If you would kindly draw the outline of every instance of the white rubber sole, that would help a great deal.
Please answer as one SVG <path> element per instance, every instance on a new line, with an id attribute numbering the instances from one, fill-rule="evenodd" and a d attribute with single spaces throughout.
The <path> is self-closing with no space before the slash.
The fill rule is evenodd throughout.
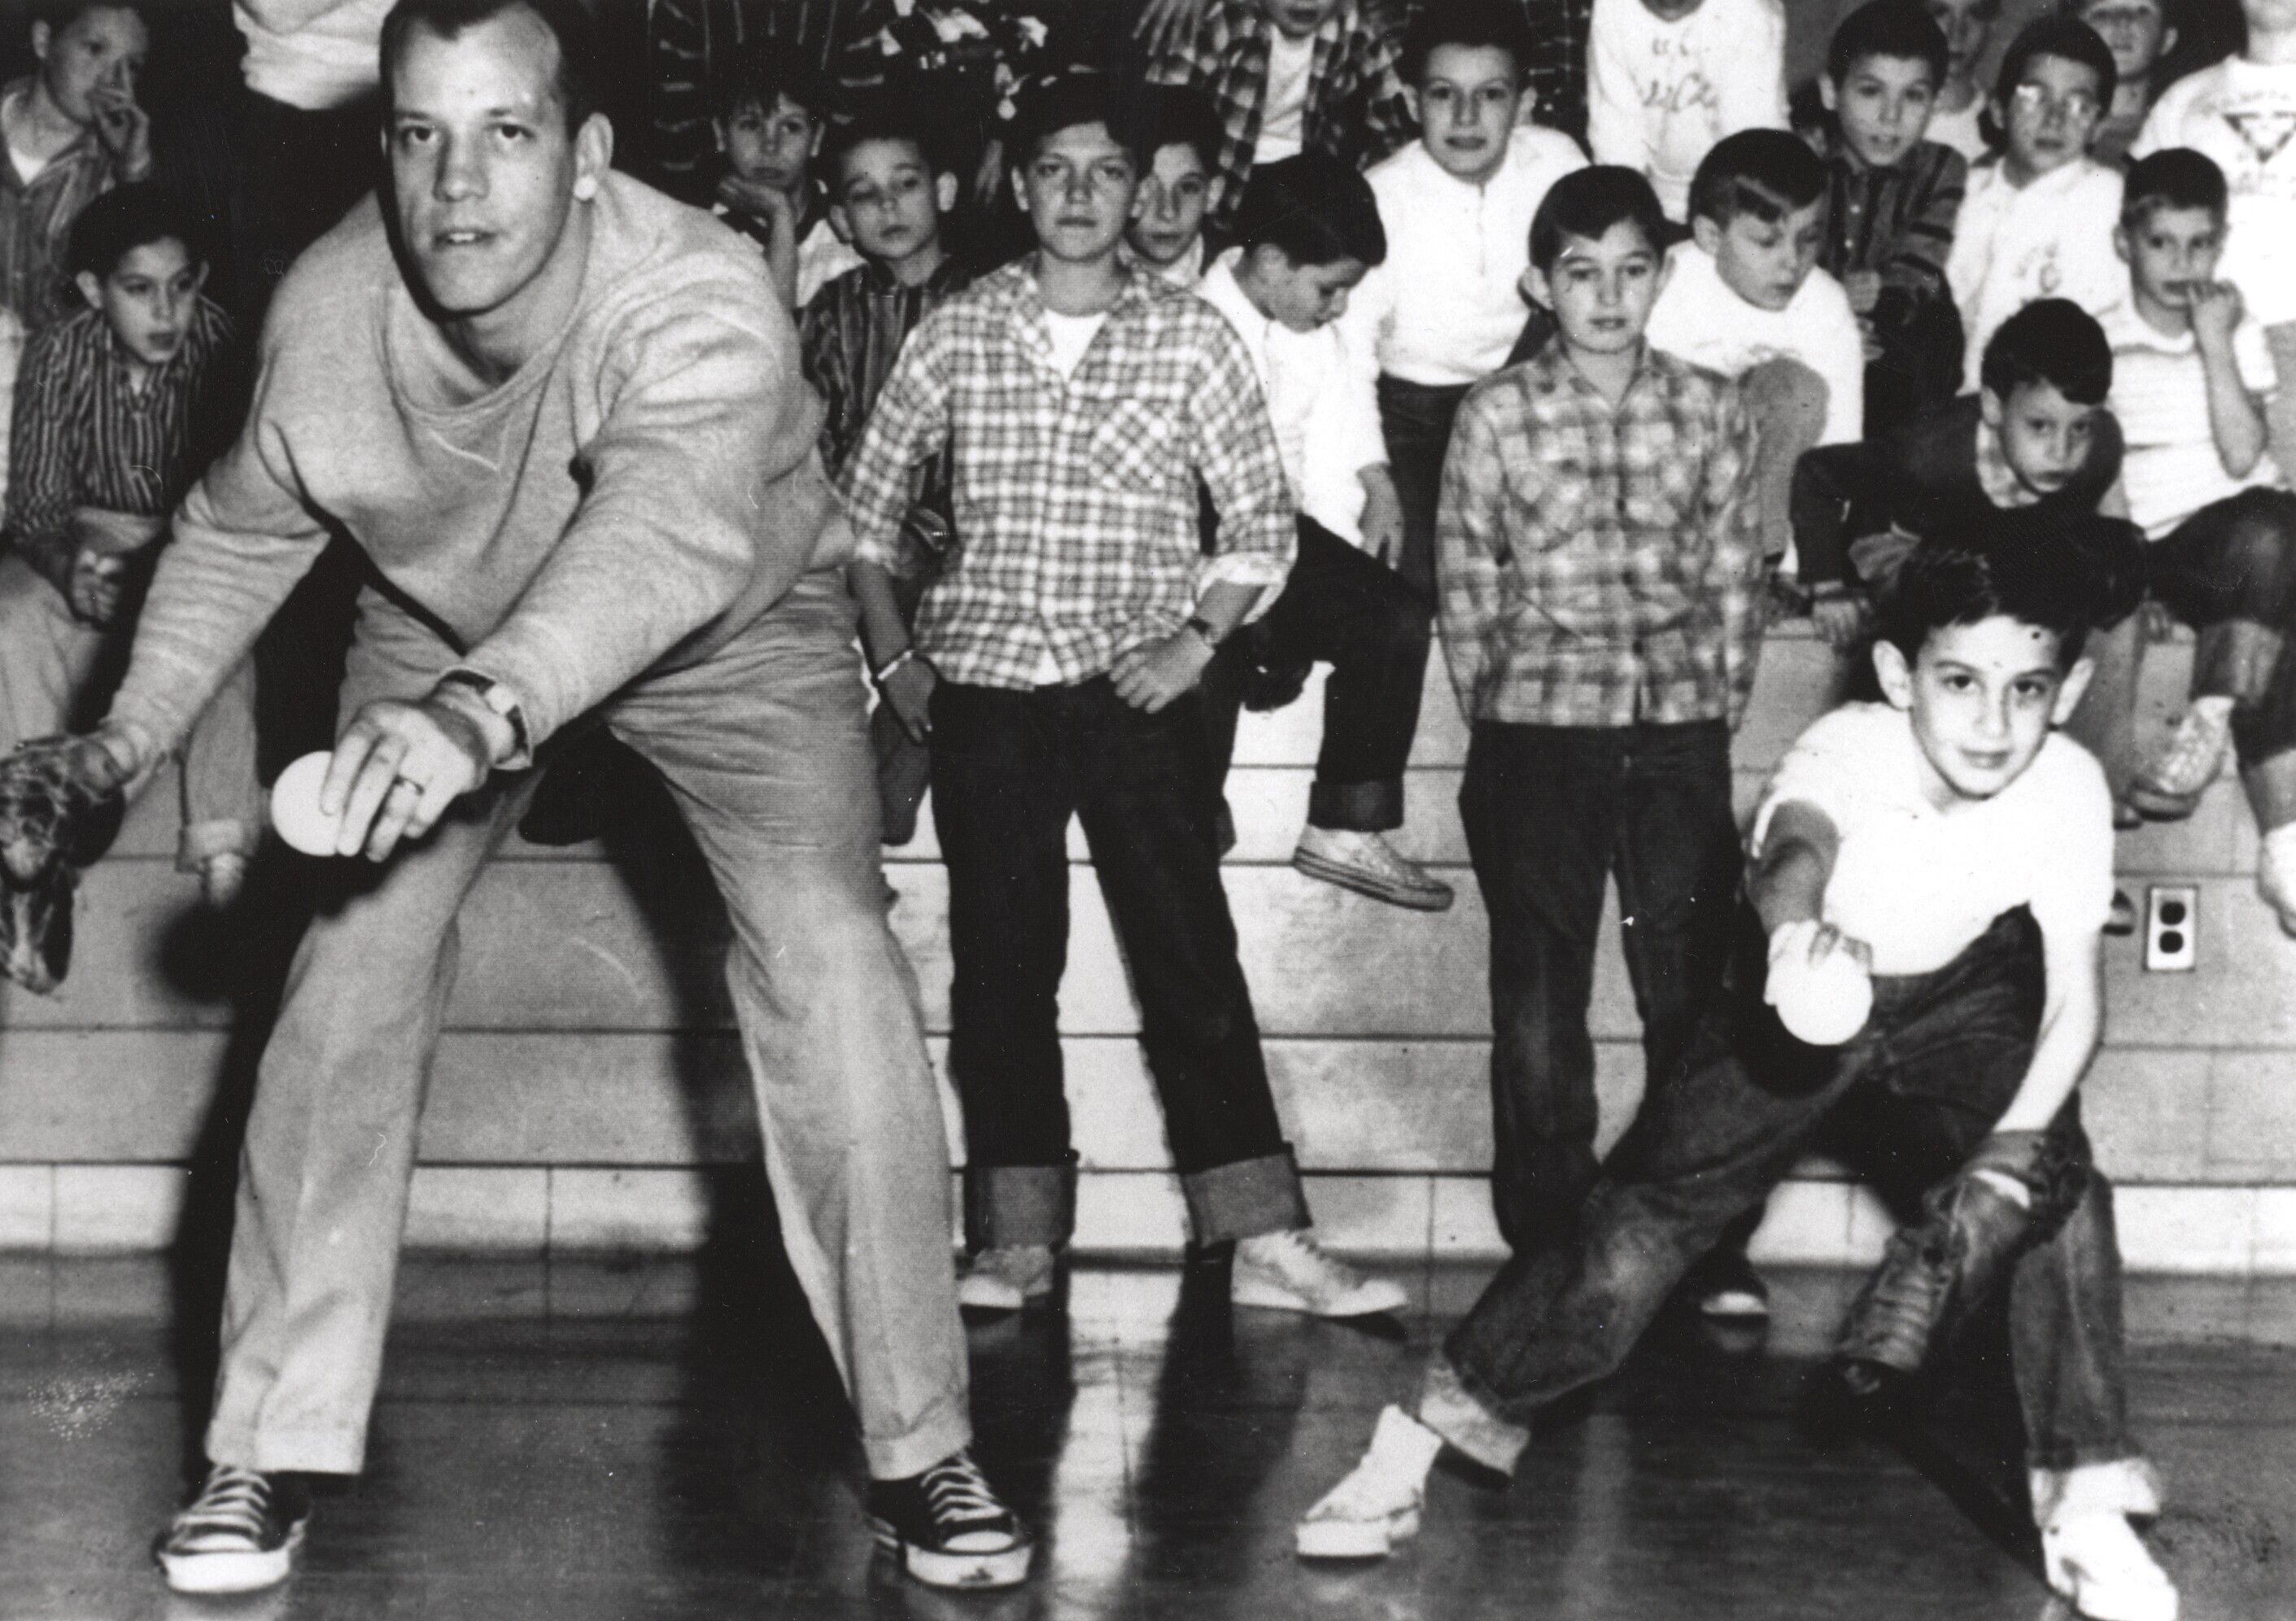
<path id="1" fill-rule="evenodd" d="M 1320 1309 L 1286 1287 L 1247 1276 L 1238 1276 L 1232 1280 L 1230 1298 L 1234 1305 L 1283 1311 L 1332 1319 L 1390 1314 L 1404 1311 L 1409 1299 L 1398 1285 L 1373 1283 L 1357 1291 L 1349 1303 L 1339 1308 Z"/>
<path id="2" fill-rule="evenodd" d="M 292 1572 L 296 1555 L 303 1542 L 304 1526 L 299 1521 L 280 1549 L 263 1551 L 231 1552 L 218 1551 L 176 1554 L 162 1551 L 158 1555 L 169 1590 L 180 1593 L 203 1595 L 244 1593 L 262 1591 L 284 1582 Z"/>
<path id="3" fill-rule="evenodd" d="M 1301 1520 L 1294 1529 L 1297 1556 L 1303 1559 L 1365 1560 L 1388 1558 L 1398 1544 L 1415 1537 L 1420 1526 L 1420 1510 L 1414 1507 L 1374 1521 L 1328 1519 Z"/>
<path id="4" fill-rule="evenodd" d="M 1432 891 L 1398 886 L 1366 874 L 1357 868 L 1328 860 L 1310 853 L 1295 852 L 1292 863 L 1296 869 L 1311 877 L 1407 909 L 1425 911 L 1446 911 L 1454 904 L 1455 895 L 1450 890 Z"/>
<path id="5" fill-rule="evenodd" d="M 1024 1543 L 1007 1550 L 980 1553 L 943 1553 L 908 1544 L 889 1523 L 873 1518 L 872 1527 L 880 1548 L 898 1557 L 906 1575 L 927 1585 L 942 1589 L 985 1590 L 1015 1586 L 1027 1578 L 1033 1560 L 1034 1544 Z"/>

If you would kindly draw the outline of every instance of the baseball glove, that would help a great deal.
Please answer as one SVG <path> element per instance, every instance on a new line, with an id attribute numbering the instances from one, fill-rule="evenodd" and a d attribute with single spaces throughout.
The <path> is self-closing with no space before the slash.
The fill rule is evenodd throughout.
<path id="1" fill-rule="evenodd" d="M 117 835 L 124 811 L 127 774 L 108 750 L 89 738 L 59 736 L 27 741 L 0 761 L 0 950 L 7 976 L 34 992 L 49 992 L 66 976 L 71 950 L 73 899 L 79 872 L 99 857 Z"/>

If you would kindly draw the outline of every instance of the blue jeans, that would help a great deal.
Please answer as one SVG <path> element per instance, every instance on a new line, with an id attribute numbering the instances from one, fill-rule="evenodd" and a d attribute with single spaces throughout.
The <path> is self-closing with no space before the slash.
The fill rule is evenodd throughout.
<path id="1" fill-rule="evenodd" d="M 1698 1016 L 1722 974 L 1742 861 L 1732 807 L 1728 729 L 1721 720 L 1614 728 L 1546 727 L 1479 720 L 1472 731 L 1460 802 L 1469 852 L 1490 925 L 1489 987 L 1494 1028 L 1491 1069 L 1495 1138 L 1493 1197 L 1501 1233 L 1518 1253 L 1571 1222 L 1596 1174 L 1595 1052 L 1587 1024 L 1606 878 L 1615 872 L 1620 895 L 1625 956 L 1643 1028 L 1649 1090 L 1657 1092 L 1679 1064 Z"/>
<path id="2" fill-rule="evenodd" d="M 1575 1222 L 1509 1260 L 1445 1344 L 1445 1362 L 1468 1401 L 1430 1420 L 1483 1461 L 1511 1469 L 1533 1412 L 1618 1369 L 1681 1277 L 1741 1213 L 1759 1203 L 1810 1148 L 1822 1147 L 1857 1165 L 1901 1208 L 1961 1167 L 2013 1098 L 2032 1057 L 2046 980 L 2038 927 L 2022 908 L 2004 915 L 1948 966 L 1926 975 L 1876 978 L 1874 1008 L 1864 1031 L 1840 1049 L 1808 1048 L 1788 1036 L 1761 997 L 1767 967 L 1762 928 L 1746 908 L 1724 991 L 1700 1022 L 1682 1074 L 1651 1098 L 1605 1165 Z M 2062 1227 L 2013 1265 L 2007 1299 L 2013 1368 L 2038 1500 L 2041 1478 L 2136 1458 L 2126 1422 L 2120 1262 L 2109 1183 L 2092 1169 L 2081 1200 Z M 2061 1148 L 2086 1164 L 2088 1148 L 2073 1099 L 2052 1126 Z"/>

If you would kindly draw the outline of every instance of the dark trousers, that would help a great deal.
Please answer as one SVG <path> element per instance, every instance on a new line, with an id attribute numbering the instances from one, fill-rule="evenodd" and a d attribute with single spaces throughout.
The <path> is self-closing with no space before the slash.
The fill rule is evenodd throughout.
<path id="1" fill-rule="evenodd" d="M 2147 587 L 2152 595 L 2200 632 L 2194 669 L 2193 695 L 2234 696 L 2234 728 L 2236 748 L 2244 767 L 2258 764 L 2296 747 L 2296 659 L 2243 660 L 2235 625 L 2260 626 L 2284 643 L 2296 636 L 2296 495 L 2276 490 L 2250 490 L 2205 507 L 2164 538 L 2144 547 Z"/>
<path id="2" fill-rule="evenodd" d="M 1214 795 L 1220 794 L 1231 762 L 1238 716 L 1257 671 L 1275 677 L 1323 662 L 1332 665 L 1324 692 L 1324 720 L 1307 819 L 1313 827 L 1376 833 L 1398 827 L 1404 820 L 1404 778 L 1414 736 L 1432 626 L 1427 603 L 1385 564 L 1308 519 L 1300 519 L 1298 555 L 1282 593 L 1264 618 L 1232 637 L 1208 670 L 1200 687 Z"/>
<path id="3" fill-rule="evenodd" d="M 1473 728 L 1460 802 L 1471 858 L 1489 920 L 1495 1158 L 1492 1191 L 1501 1233 L 1519 1255 L 1570 1226 L 1596 1175 L 1595 1059 L 1587 1019 L 1606 876 L 1615 872 L 1621 901 L 1625 957 L 1643 1029 L 1649 1095 L 1669 1086 L 1700 1014 L 1723 972 L 1742 859 L 1733 812 L 1727 726 L 1719 720 L 1619 728 L 1560 728 L 1478 721 Z"/>
<path id="4" fill-rule="evenodd" d="M 1763 931 L 1749 908 L 1740 916 L 1728 982 L 1699 1023 L 1685 1070 L 1650 1098 L 1607 1163 L 1574 1224 L 1549 1231 L 1505 1265 L 1447 1342 L 1444 1354 L 1464 1386 L 1491 1414 L 1521 1426 L 1541 1406 L 1617 1370 L 1685 1271 L 1743 1211 L 1759 1203 L 1810 1148 L 1821 1146 L 1860 1166 L 1901 1209 L 1963 1164 L 2013 1098 L 2032 1057 L 2046 980 L 2038 927 L 2021 908 L 2003 916 L 1948 966 L 1927 975 L 1876 978 L 1874 1008 L 1865 1031 L 1840 1049 L 1808 1048 L 1788 1036 L 1761 999 L 1767 967 Z M 2062 1228 L 2017 1262 L 2009 1281 L 2010 1343 L 2032 1469 L 2059 1470 L 2134 1456 L 2126 1424 L 2119 1257 L 2109 1182 L 2092 1172 L 2083 1199 Z M 2065 1151 L 2087 1162 L 2075 1100 L 2052 1126 Z"/>
<path id="5" fill-rule="evenodd" d="M 1391 474 L 1404 514 L 1405 541 L 1398 572 L 1432 605 L 1435 592 L 1435 529 L 1443 467 L 1456 413 L 1468 391 L 1466 385 L 1431 387 L 1382 374 L 1377 381 L 1377 398 Z"/>
<path id="6" fill-rule="evenodd" d="M 1882 353 L 1866 366 L 1864 397 L 1864 429 L 1869 440 L 1889 433 L 1932 407 L 1948 402 L 1958 393 L 1964 366 L 1964 333 L 1960 317 L 1950 298 L 1938 297 L 1914 302 L 1884 301 L 1874 326 Z"/>
<path id="7" fill-rule="evenodd" d="M 1200 1242 L 1306 1225 L 1306 1214 L 1275 1107 L 1212 840 L 1202 769 L 1202 724 L 1193 692 L 1152 716 L 1124 704 L 1106 678 L 1020 692 L 943 681 L 931 700 L 934 812 L 947 873 L 953 981 L 949 1064 L 966 1120 L 968 1231 L 976 1247 L 1064 1242 L 1072 1215 L 1063 1193 L 1073 1163 L 1058 1024 L 1058 994 L 1070 937 L 1068 821 L 1079 819 L 1141 1011 L 1143 1043 Z"/>

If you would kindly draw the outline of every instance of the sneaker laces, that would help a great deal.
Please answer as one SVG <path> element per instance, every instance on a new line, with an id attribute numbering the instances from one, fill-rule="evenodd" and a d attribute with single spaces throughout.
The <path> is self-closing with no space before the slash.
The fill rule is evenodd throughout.
<path id="1" fill-rule="evenodd" d="M 1297 1229 L 1265 1235 L 1259 1242 L 1267 1247 L 1264 1257 L 1272 1269 L 1303 1282 L 1312 1280 L 1314 1284 L 1337 1293 L 1357 1288 L 1364 1280 L 1355 1270 L 1324 1252 L 1310 1233 Z"/>
<path id="2" fill-rule="evenodd" d="M 920 1483 L 934 1520 L 941 1525 L 1000 1519 L 1008 1513 L 968 1451 L 961 1451 L 925 1471 Z"/>
<path id="3" fill-rule="evenodd" d="M 259 1473 L 235 1466 L 217 1465 L 212 1469 L 197 1499 L 178 1518 L 179 1534 L 224 1533 L 243 1536 L 250 1542 L 260 1542 L 269 1516 L 271 1493 L 268 1481 Z"/>
<path id="4" fill-rule="evenodd" d="M 2208 786 L 2198 778 L 2204 769 L 2213 777 L 2229 732 L 2231 716 L 2229 706 L 2203 707 L 2196 704 L 2185 711 L 2166 749 L 2145 775 L 2151 781 L 2176 792 Z"/>

